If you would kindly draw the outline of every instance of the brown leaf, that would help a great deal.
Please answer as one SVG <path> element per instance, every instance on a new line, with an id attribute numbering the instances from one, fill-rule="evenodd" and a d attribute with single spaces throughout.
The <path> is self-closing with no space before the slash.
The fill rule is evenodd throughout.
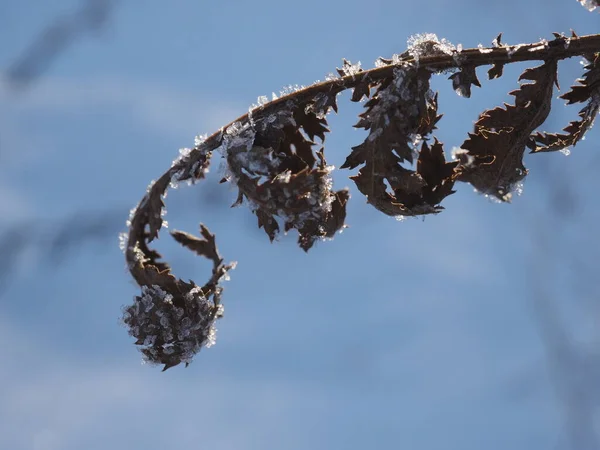
<path id="1" fill-rule="evenodd" d="M 579 113 L 580 120 L 571 122 L 568 126 L 563 129 L 568 134 L 539 132 L 533 135 L 531 140 L 528 146 L 532 149 L 530 153 L 548 152 L 562 150 L 575 145 L 585 136 L 585 134 L 592 126 L 596 117 L 600 111 L 600 93 L 597 99 L 591 98 L 589 102 Z M 543 145 L 537 145 L 539 143 Z"/>
<path id="2" fill-rule="evenodd" d="M 476 70 L 475 66 L 463 66 L 455 73 L 448 78 L 452 80 L 453 88 L 459 96 L 470 98 L 471 94 L 471 85 L 474 85 L 478 87 L 482 87 L 478 79 L 476 74 Z"/>
<path id="3" fill-rule="evenodd" d="M 503 74 L 504 63 L 495 63 L 488 71 L 488 79 L 493 79 L 501 77 Z"/>
<path id="4" fill-rule="evenodd" d="M 527 172 L 522 162 L 525 147 L 530 143 L 532 132 L 545 121 L 550 111 L 554 83 L 556 78 L 557 62 L 553 60 L 534 68 L 525 70 L 518 80 L 530 80 L 534 83 L 521 84 L 520 88 L 509 93 L 515 97 L 515 105 L 507 105 L 483 112 L 475 124 L 475 129 L 460 147 L 467 151 L 461 154 L 458 180 L 471 183 L 480 192 L 493 195 L 504 201 L 509 201 L 512 188 L 526 176 Z"/>
<path id="5" fill-rule="evenodd" d="M 595 53 L 584 67 L 585 71 L 582 78 L 578 79 L 579 84 L 571 86 L 570 91 L 560 96 L 560 98 L 565 99 L 567 104 L 570 104 L 580 102 L 587 102 L 596 93 L 600 92 L 600 53 Z"/>

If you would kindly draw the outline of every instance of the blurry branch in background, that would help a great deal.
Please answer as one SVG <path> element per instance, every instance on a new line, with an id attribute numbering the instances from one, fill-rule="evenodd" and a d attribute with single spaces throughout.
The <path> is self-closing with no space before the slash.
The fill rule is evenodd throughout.
<path id="1" fill-rule="evenodd" d="M 8 224 L 0 229 L 0 298 L 9 286 L 11 281 L 18 275 L 20 265 L 30 252 L 35 253 L 36 267 L 28 269 L 28 273 L 49 268 L 54 269 L 67 262 L 69 258 L 77 256 L 79 248 L 95 243 L 107 243 L 110 249 L 114 250 L 118 248 L 118 235 L 125 227 L 124 216 L 130 208 L 124 207 L 82 212 L 49 223 L 43 219 L 34 219 Z M 210 209 L 214 215 L 229 210 L 229 196 L 223 186 L 216 184 L 199 193 L 195 200 L 198 209 Z M 189 209 L 178 208 L 177 218 L 185 217 Z M 191 199 L 183 197 L 180 201 L 189 207 Z"/>
<path id="2" fill-rule="evenodd" d="M 599 294 L 594 275 L 594 258 L 586 258 L 587 255 L 597 254 L 599 249 L 594 237 L 594 228 L 581 217 L 576 190 L 585 190 L 584 187 L 573 186 L 574 182 L 582 185 L 583 180 L 562 166 L 560 170 L 545 171 L 546 189 L 549 201 L 546 212 L 529 216 L 533 254 L 530 264 L 530 296 L 534 319 L 538 324 L 540 336 L 545 347 L 551 381 L 554 385 L 559 402 L 562 407 L 566 442 L 564 447 L 573 450 L 594 450 L 600 448 L 600 441 L 595 421 L 600 399 L 598 383 L 600 379 L 600 355 L 596 352 L 591 352 L 586 344 L 598 349 L 598 336 L 591 336 L 597 342 L 582 342 L 582 337 L 576 335 L 586 326 L 580 320 L 594 320 L 599 310 Z M 569 322 L 566 317 L 561 317 L 561 300 L 554 292 L 559 291 L 569 291 L 571 297 L 564 302 L 569 309 L 577 310 L 578 320 Z M 573 273 L 569 280 L 569 288 L 556 289 L 562 274 Z M 576 226 L 578 236 L 583 239 L 583 245 L 569 238 L 569 226 Z"/>
<path id="3" fill-rule="evenodd" d="M 80 213 L 49 225 L 45 220 L 34 220 L 24 223 L 15 223 L 0 233 L 0 291 L 0 295 L 4 292 L 10 283 L 18 274 L 18 270 L 23 260 L 29 252 L 35 252 L 37 261 L 47 268 L 57 268 L 64 262 L 66 257 L 72 255 L 82 246 L 94 242 L 110 240 L 116 249 L 118 232 L 123 228 L 123 215 L 127 208 L 115 208 L 109 210 L 86 213 Z"/>
<path id="4" fill-rule="evenodd" d="M 42 31 L 26 50 L 7 70 L 7 77 L 9 82 L 14 88 L 25 89 L 62 54 L 84 34 L 97 31 L 105 25 L 116 0 L 85 0 L 78 9 L 71 13 L 59 17 Z"/>

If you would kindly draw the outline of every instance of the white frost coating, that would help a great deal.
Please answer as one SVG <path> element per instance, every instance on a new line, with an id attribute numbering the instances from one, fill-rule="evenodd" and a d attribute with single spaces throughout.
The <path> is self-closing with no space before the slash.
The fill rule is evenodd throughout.
<path id="1" fill-rule="evenodd" d="M 138 207 L 137 206 L 130 209 L 128 218 L 126 221 L 126 226 L 129 227 L 130 227 L 134 216 L 135 216 Z M 146 195 L 140 204 L 140 206 L 146 205 L 145 204 L 147 201 L 147 197 Z M 143 200 L 145 199 L 146 201 Z"/>
<path id="2" fill-rule="evenodd" d="M 248 122 L 235 122 L 229 126 L 225 132 L 221 149 L 223 152 L 227 152 L 231 148 L 235 148 L 246 147 L 246 150 L 251 150 L 254 140 L 255 133 L 252 125 Z"/>
<path id="3" fill-rule="evenodd" d="M 194 146 L 197 147 L 198 147 L 204 143 L 208 137 L 208 135 L 206 134 L 201 134 L 203 135 L 199 135 L 195 136 L 194 142 Z"/>
<path id="4" fill-rule="evenodd" d="M 528 51 L 531 52 L 539 51 L 548 48 L 548 43 L 546 39 L 542 39 L 540 45 L 535 46 L 530 48 Z"/>
<path id="5" fill-rule="evenodd" d="M 508 57 L 510 58 L 512 55 L 522 47 L 526 45 L 524 44 L 518 44 L 510 47 L 506 47 Z"/>
<path id="6" fill-rule="evenodd" d="M 590 12 L 595 10 L 598 5 L 596 0 L 578 0 L 581 5 L 586 8 Z"/>
<path id="7" fill-rule="evenodd" d="M 266 96 L 259 96 L 257 99 L 257 103 L 259 106 L 263 106 L 267 103 L 269 102 L 268 97 Z"/>
<path id="8" fill-rule="evenodd" d="M 162 219 L 163 218 L 161 225 L 161 228 L 168 228 L 168 221 L 164 219 L 167 213 L 166 207 L 162 207 L 160 215 Z M 166 195 L 162 195 L 163 199 L 167 196 Z"/>
<path id="9" fill-rule="evenodd" d="M 478 44 L 478 48 L 480 52 L 480 53 L 485 54 L 493 52 L 493 49 L 489 48 L 484 48 L 482 44 L 480 43 Z"/>
<path id="10" fill-rule="evenodd" d="M 444 54 L 450 55 L 454 54 L 456 50 L 455 46 L 444 38 L 440 41 L 436 34 L 430 33 L 424 33 L 410 36 L 407 42 L 408 50 L 409 54 L 414 57 L 415 61 L 422 57 Z"/>
<path id="11" fill-rule="evenodd" d="M 568 148 L 564 148 L 559 151 L 566 156 L 569 156 L 571 154 L 571 150 L 567 147 Z"/>
<path id="12" fill-rule="evenodd" d="M 296 85 L 290 85 L 284 86 L 280 92 L 280 96 L 283 96 L 291 94 L 300 90 L 304 89 L 303 85 L 294 84 Z"/>
<path id="13" fill-rule="evenodd" d="M 179 149 L 179 156 L 172 162 L 171 167 L 173 167 L 178 164 L 183 160 L 189 157 L 191 150 L 190 148 L 181 148 L 183 149 Z M 198 137 L 195 138 L 198 139 Z"/>
<path id="14" fill-rule="evenodd" d="M 518 182 L 513 185 L 512 190 L 516 195 L 520 196 L 523 194 L 524 190 L 524 186 L 523 182 Z"/>
<path id="15" fill-rule="evenodd" d="M 126 250 L 129 237 L 129 233 L 127 232 L 122 232 L 120 233 L 119 234 L 119 248 L 124 254 Z"/>
<path id="16" fill-rule="evenodd" d="M 475 157 L 466 150 L 459 147 L 453 147 L 451 151 L 451 155 L 453 160 L 461 160 L 466 159 L 466 162 L 460 164 L 464 167 L 468 167 L 472 165 L 475 161 Z"/>
<path id="17" fill-rule="evenodd" d="M 354 76 L 362 71 L 361 64 L 360 60 L 357 63 L 353 64 L 349 61 L 348 60 L 346 65 L 345 63 L 342 68 L 343 72 L 344 72 L 344 76 Z"/>
<path id="18" fill-rule="evenodd" d="M 277 100 L 279 98 L 275 92 L 272 92 L 272 101 Z"/>
<path id="19" fill-rule="evenodd" d="M 330 72 L 325 76 L 325 80 L 328 81 L 334 80 L 340 78 L 335 74 Z"/>
<path id="20" fill-rule="evenodd" d="M 291 170 L 288 170 L 284 172 L 278 175 L 277 175 L 276 179 L 284 183 L 289 183 L 291 179 L 291 174 L 292 174 Z"/>

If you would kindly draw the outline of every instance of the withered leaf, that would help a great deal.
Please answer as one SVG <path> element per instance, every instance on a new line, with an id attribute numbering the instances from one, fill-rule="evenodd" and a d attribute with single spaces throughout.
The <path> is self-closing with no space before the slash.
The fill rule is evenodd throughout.
<path id="1" fill-rule="evenodd" d="M 171 177 L 169 173 L 166 173 L 157 180 L 155 181 L 147 195 L 147 202 L 143 205 L 140 206 L 141 210 L 140 213 L 146 215 L 148 227 L 148 243 L 158 237 L 158 234 L 162 226 L 163 222 L 161 213 L 165 205 L 161 193 L 166 191 L 167 188 L 171 181 Z M 160 193 L 157 195 L 152 195 L 152 191 Z"/>
<path id="2" fill-rule="evenodd" d="M 369 98 L 370 96 L 371 84 L 367 73 L 363 75 L 361 75 L 362 79 L 360 81 L 353 89 L 351 100 L 353 102 L 359 102 L 365 97 Z"/>
<path id="3" fill-rule="evenodd" d="M 545 121 L 550 111 L 553 89 L 556 78 L 557 64 L 555 60 L 550 60 L 537 67 L 525 70 L 518 80 L 530 80 L 534 83 L 522 84 L 519 89 L 509 93 L 515 97 L 515 105 L 507 105 L 482 112 L 475 124 L 474 130 L 460 147 L 467 152 L 461 155 L 461 166 L 456 170 L 459 170 L 458 180 L 471 183 L 479 192 L 493 195 L 504 201 L 510 200 L 510 192 L 516 184 L 526 176 L 527 172 L 522 162 L 525 147 L 530 141 L 532 132 Z"/>
<path id="4" fill-rule="evenodd" d="M 471 85 L 474 85 L 478 87 L 482 87 L 477 77 L 476 70 L 475 66 L 463 66 L 455 73 L 448 78 L 452 80 L 453 88 L 459 96 L 470 98 L 471 94 Z"/>
<path id="5" fill-rule="evenodd" d="M 198 255 L 213 260 L 218 260 L 219 256 L 217 252 L 214 236 L 208 230 L 204 225 L 201 225 L 201 232 L 204 239 L 201 239 L 192 235 L 192 234 L 176 230 L 170 232 L 171 235 L 178 243 L 192 251 Z"/>
<path id="6" fill-rule="evenodd" d="M 360 114 L 360 119 L 354 127 L 369 129 L 369 135 L 362 144 L 354 147 L 341 168 L 353 168 L 366 161 L 367 155 L 374 152 L 387 153 L 394 151 L 402 161 L 406 160 L 412 162 L 413 158 L 413 150 L 410 144 L 417 135 L 423 136 L 430 133 L 439 119 L 437 112 L 437 95 L 431 95 L 429 89 L 430 72 L 417 69 L 398 69 L 393 76 L 382 81 L 373 97 L 365 105 L 366 111 Z"/>
<path id="7" fill-rule="evenodd" d="M 504 63 L 495 63 L 488 71 L 488 79 L 493 79 L 501 77 L 503 74 Z"/>
<path id="8" fill-rule="evenodd" d="M 600 111 L 600 96 L 596 99 L 592 98 L 589 102 L 579 113 L 580 120 L 570 122 L 568 126 L 563 129 L 568 134 L 539 132 L 533 135 L 531 140 L 528 145 L 531 149 L 531 153 L 548 152 L 562 150 L 575 145 L 583 138 L 585 134 L 592 126 L 596 117 Z M 539 143 L 543 145 L 536 145 Z"/>
<path id="9" fill-rule="evenodd" d="M 454 185 L 455 169 L 458 165 L 458 161 L 446 162 L 442 144 L 436 138 L 433 145 L 429 147 L 426 142 L 423 142 L 417 163 L 417 172 L 426 183 L 422 190 L 423 201 L 432 206 L 436 206 L 446 197 L 455 192 L 452 189 Z"/>
<path id="10" fill-rule="evenodd" d="M 359 190 L 375 208 L 390 216 L 428 214 L 438 212 L 441 208 L 437 207 L 438 202 L 451 191 L 452 182 L 448 179 L 450 189 L 446 189 L 446 181 L 441 182 L 442 175 L 438 166 L 440 144 L 436 141 L 433 152 L 424 144 L 426 153 L 418 164 L 417 171 L 407 169 L 400 164 L 406 161 L 413 162 L 413 154 L 417 152 L 417 143 L 432 132 L 441 116 L 437 114 L 437 93 L 433 94 L 429 89 L 430 72 L 408 66 L 395 70 L 394 76 L 383 80 L 372 97 L 365 105 L 366 111 L 360 114 L 360 121 L 354 126 L 369 129 L 369 135 L 363 143 L 354 147 L 341 168 L 354 168 L 364 163 L 357 175 L 351 177 Z M 457 164 L 451 163 L 450 174 L 453 167 Z M 445 163 L 442 152 L 442 165 Z M 427 179 L 422 177 L 420 169 Z"/>
<path id="11" fill-rule="evenodd" d="M 582 78 L 578 79 L 579 84 L 571 86 L 570 91 L 560 96 L 560 98 L 565 99 L 567 104 L 570 104 L 580 102 L 586 102 L 595 94 L 597 95 L 600 90 L 600 53 L 595 53 L 584 67 L 585 71 Z"/>
<path id="12" fill-rule="evenodd" d="M 263 228 L 269 237 L 270 240 L 273 241 L 279 231 L 279 226 L 273 215 L 269 214 L 261 209 L 258 209 L 254 212 L 258 219 L 258 224 L 259 228 Z"/>

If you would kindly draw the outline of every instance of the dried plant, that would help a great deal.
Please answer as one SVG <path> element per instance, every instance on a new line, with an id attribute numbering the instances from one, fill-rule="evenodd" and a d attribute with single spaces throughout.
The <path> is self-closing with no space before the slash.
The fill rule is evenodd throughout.
<path id="1" fill-rule="evenodd" d="M 234 183 L 239 191 L 235 206 L 247 202 L 271 241 L 282 231 L 297 230 L 299 246 L 307 252 L 317 240 L 332 237 L 345 226 L 346 206 L 350 196 L 348 190 L 332 190 L 331 167 L 326 161 L 323 145 L 328 128 L 327 114 L 338 110 L 337 95 L 351 89 L 353 102 L 367 101 L 355 127 L 367 129 L 368 137 L 351 151 L 341 168 L 360 170 L 351 178 L 370 204 L 388 216 L 416 216 L 440 213 L 442 200 L 453 193 L 457 181 L 468 183 L 481 193 L 506 202 L 528 173 L 522 161 L 526 147 L 533 153 L 566 150 L 580 142 L 600 109 L 600 35 L 578 36 L 573 32 L 569 37 L 554 32 L 554 39 L 530 44 L 504 45 L 499 34 L 490 48 L 463 49 L 428 33 L 409 39 L 408 50 L 389 59 L 379 58 L 369 71 L 345 60 L 337 75 L 308 87 L 290 88 L 270 101 L 263 97 L 248 112 L 208 137 L 198 137 L 192 149 L 183 149 L 170 168 L 148 187 L 147 193 L 131 213 L 128 233 L 120 236 L 130 272 L 143 291 L 125 311 L 123 320 L 149 363 L 164 364 L 164 370 L 182 362 L 189 363 L 196 352 L 214 342 L 214 323 L 222 314 L 220 283 L 234 264 L 227 265 L 216 249 L 215 236 L 202 224 L 199 237 L 177 231 L 170 232 L 177 242 L 214 263 L 210 279 L 202 286 L 176 278 L 159 254 L 148 246 L 163 227 L 164 196 L 168 188 L 186 180 L 191 184 L 204 178 L 212 155 L 218 149 L 228 165 L 226 175 L 221 181 Z M 472 85 L 481 86 L 476 71 L 479 66 L 490 65 L 488 79 L 502 77 L 505 64 L 538 60 L 542 64 L 524 71 L 518 79 L 527 81 L 511 92 L 515 103 L 483 111 L 468 136 L 450 161 L 446 160 L 442 143 L 432 135 L 442 116 L 438 112 L 438 95 L 429 88 L 432 75 L 447 74 L 457 94 L 469 98 Z M 549 116 L 559 60 L 579 56 L 585 58 L 584 75 L 562 98 L 568 103 L 584 103 L 578 120 L 570 123 L 561 134 L 538 131 Z"/>

